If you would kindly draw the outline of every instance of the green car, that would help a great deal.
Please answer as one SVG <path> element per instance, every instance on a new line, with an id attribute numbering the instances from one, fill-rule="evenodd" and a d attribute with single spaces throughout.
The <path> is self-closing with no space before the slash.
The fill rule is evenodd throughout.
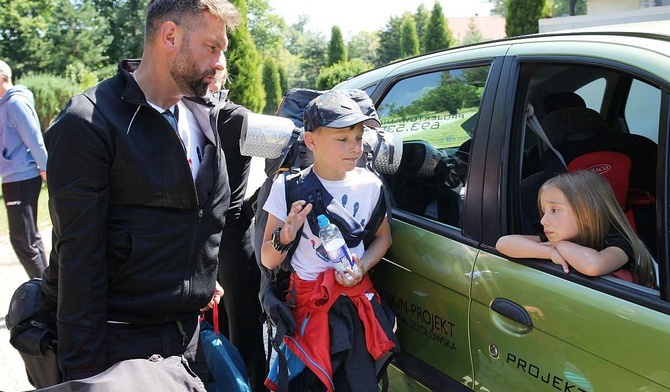
<path id="1" fill-rule="evenodd" d="M 670 391 L 670 218 L 670 154 L 670 30 L 666 21 L 660 22 L 520 37 L 456 48 L 400 61 L 362 74 L 340 84 L 335 88 L 361 88 L 374 99 L 384 130 L 403 134 L 402 159 L 396 173 L 383 175 L 395 203 L 392 215 L 393 246 L 372 273 L 376 287 L 395 311 L 402 354 L 395 359 L 389 373 L 391 390 L 557 391 Z M 616 179 L 624 190 L 622 206 L 657 263 L 658 291 L 611 276 L 589 277 L 544 260 L 507 258 L 495 250 L 499 237 L 512 233 L 539 234 L 538 186 L 555 171 L 557 158 L 568 162 L 592 150 L 614 151 L 630 157 L 630 170 Z M 604 174 L 611 164 L 588 166 Z"/>

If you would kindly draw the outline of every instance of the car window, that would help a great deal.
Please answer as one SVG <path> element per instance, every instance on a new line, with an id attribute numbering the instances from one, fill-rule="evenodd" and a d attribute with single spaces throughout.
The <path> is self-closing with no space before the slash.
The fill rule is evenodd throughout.
<path id="1" fill-rule="evenodd" d="M 626 124 L 630 132 L 642 135 L 657 143 L 661 106 L 661 93 L 660 89 L 638 80 L 633 80 L 626 102 L 624 114 Z"/>
<path id="2" fill-rule="evenodd" d="M 397 173 L 386 178 L 397 208 L 456 227 L 461 227 L 462 217 L 460 212 L 466 184 L 470 143 L 476 128 L 477 116 L 490 66 L 486 65 L 419 74 L 396 82 L 376 106 L 384 131 L 401 134 L 404 142 L 402 160 Z"/>
<path id="3" fill-rule="evenodd" d="M 590 108 L 599 111 L 601 108 L 605 91 L 606 86 L 606 82 L 605 78 L 600 78 L 593 81 L 576 90 L 575 93 L 582 97 L 584 100 L 587 108 Z"/>
<path id="4" fill-rule="evenodd" d="M 517 233 L 536 235 L 542 231 L 537 203 L 537 193 L 542 183 L 557 173 L 566 171 L 591 170 L 604 175 L 612 186 L 631 225 L 655 257 L 657 257 L 655 200 L 658 196 L 656 192 L 657 144 L 659 128 L 661 101 L 661 90 L 626 72 L 584 65 L 554 64 L 536 65 L 525 73 L 529 78 L 527 90 L 518 91 L 519 99 L 528 101 L 531 105 L 541 107 L 540 132 L 544 133 L 549 143 L 544 142 L 533 127 L 523 124 L 524 133 L 520 145 L 521 172 L 515 208 Z M 526 118 L 519 113 L 518 118 Z"/>

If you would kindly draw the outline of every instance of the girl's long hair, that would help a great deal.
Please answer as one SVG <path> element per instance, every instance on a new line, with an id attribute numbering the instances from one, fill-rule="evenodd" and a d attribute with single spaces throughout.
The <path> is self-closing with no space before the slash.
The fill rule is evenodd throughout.
<path id="1" fill-rule="evenodd" d="M 573 242 L 599 251 L 603 249 L 606 236 L 610 233 L 618 233 L 628 240 L 633 249 L 634 265 L 632 273 L 635 283 L 654 288 L 656 284 L 656 274 L 651 254 L 632 228 L 613 191 L 608 181 L 600 175 L 588 170 L 582 170 L 574 172 L 563 173 L 546 181 L 538 191 L 538 206 L 540 197 L 546 187 L 553 186 L 562 192 L 575 212 L 577 221 L 579 225 L 579 235 Z"/>

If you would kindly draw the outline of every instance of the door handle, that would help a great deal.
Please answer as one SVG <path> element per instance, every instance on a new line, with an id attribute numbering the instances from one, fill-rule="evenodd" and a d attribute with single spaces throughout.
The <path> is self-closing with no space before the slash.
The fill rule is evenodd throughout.
<path id="1" fill-rule="evenodd" d="M 507 299 L 501 298 L 497 298 L 493 300 L 491 305 L 491 309 L 497 313 L 505 317 L 525 326 L 529 327 L 533 327 L 532 319 L 527 311 L 520 305 L 514 302 Z"/>

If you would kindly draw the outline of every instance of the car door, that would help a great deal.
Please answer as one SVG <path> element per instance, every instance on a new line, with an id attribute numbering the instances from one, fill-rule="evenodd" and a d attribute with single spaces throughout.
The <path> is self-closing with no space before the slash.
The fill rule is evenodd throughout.
<path id="1" fill-rule="evenodd" d="M 633 49 L 630 58 L 625 58 L 627 49 L 612 40 L 574 45 L 568 50 L 564 45 L 555 45 L 556 51 L 552 56 L 536 54 L 548 52 L 547 42 L 511 48 L 504 66 L 510 83 L 507 89 L 499 89 L 495 103 L 512 115 L 493 118 L 500 126 L 498 134 L 490 134 L 486 159 L 500 164 L 486 166 L 484 197 L 490 207 L 484 211 L 483 221 L 492 223 L 483 229 L 481 250 L 477 256 L 473 272 L 469 326 L 474 379 L 479 387 L 499 391 L 667 391 L 670 384 L 670 369 L 665 348 L 670 341 L 670 310 L 667 293 L 667 232 L 667 160 L 668 106 L 670 70 L 667 57 Z M 613 114 L 621 114 L 630 134 L 641 128 L 658 143 L 659 162 L 656 173 L 638 174 L 657 178 L 654 196 L 658 202 L 653 224 L 660 242 L 651 249 L 661 267 L 661 290 L 651 289 L 609 277 L 586 277 L 575 271 L 565 274 L 558 266 L 543 260 L 516 260 L 504 257 L 494 250 L 495 241 L 502 234 L 522 232 L 522 210 L 533 207 L 533 197 L 526 198 L 532 205 L 521 205 L 524 181 L 535 172 L 537 162 L 531 162 L 531 145 L 539 138 L 526 124 L 528 102 L 540 106 L 540 97 L 559 88 L 582 94 L 608 122 L 614 133 L 619 122 Z M 644 116 L 635 110 L 641 95 L 650 108 Z M 585 74 L 596 75 L 591 79 L 585 79 Z M 640 61 L 636 68 L 634 57 Z"/>
<path id="2" fill-rule="evenodd" d="M 397 335 L 403 353 L 394 361 L 396 367 L 432 390 L 466 390 L 472 387 L 473 377 L 469 347 L 468 324 L 472 270 L 478 253 L 477 237 L 481 224 L 478 203 L 474 202 L 482 187 L 483 158 L 472 159 L 475 150 L 481 155 L 487 138 L 478 139 L 480 130 L 490 127 L 491 104 L 498 84 L 502 61 L 489 56 L 483 60 L 434 65 L 406 73 L 399 72 L 373 94 L 382 125 L 386 132 L 400 133 L 404 141 L 402 159 L 397 172 L 383 176 L 394 202 L 392 223 L 393 245 L 372 273 L 373 280 L 382 297 L 393 309 L 397 318 Z M 392 379 L 391 390 L 404 390 L 405 383 Z"/>

